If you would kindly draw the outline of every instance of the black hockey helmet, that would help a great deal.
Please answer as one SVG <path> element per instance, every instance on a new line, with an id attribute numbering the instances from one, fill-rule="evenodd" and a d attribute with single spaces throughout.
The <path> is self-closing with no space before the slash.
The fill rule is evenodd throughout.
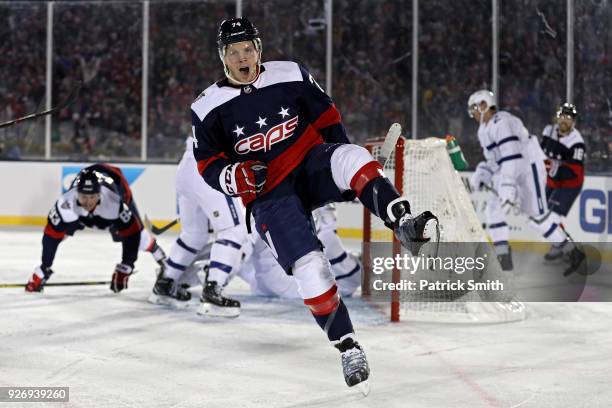
<path id="1" fill-rule="evenodd" d="M 96 194 L 100 193 L 100 183 L 97 175 L 94 170 L 87 169 L 83 169 L 79 174 L 77 184 L 77 192 L 84 194 Z"/>
<path id="2" fill-rule="evenodd" d="M 565 102 L 567 103 L 562 104 L 557 111 L 556 116 L 559 117 L 563 115 L 567 115 L 571 117 L 574 120 L 576 120 L 578 113 L 575 105 L 571 103 Z"/>
<path id="3" fill-rule="evenodd" d="M 252 40 L 258 47 L 257 42 L 261 43 L 258 29 L 246 18 L 243 17 L 239 18 L 233 18 L 222 21 L 217 34 L 217 44 L 220 51 L 226 46 L 233 43 Z"/>
<path id="4" fill-rule="evenodd" d="M 229 76 L 229 71 L 224 60 L 225 52 L 228 45 L 239 42 L 246 41 L 252 41 L 258 53 L 258 66 L 261 65 L 262 47 L 262 42 L 257 28 L 245 17 L 238 18 L 223 20 L 220 25 L 217 36 L 217 43 L 219 56 L 224 66 L 226 76 Z"/>

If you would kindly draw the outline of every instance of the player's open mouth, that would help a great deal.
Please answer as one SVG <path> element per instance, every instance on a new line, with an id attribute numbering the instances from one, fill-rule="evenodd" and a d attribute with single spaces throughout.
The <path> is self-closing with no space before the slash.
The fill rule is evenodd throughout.
<path id="1" fill-rule="evenodd" d="M 249 67 L 241 67 L 243 68 L 239 68 L 239 71 L 244 74 L 247 74 L 248 75 L 250 71 Z"/>

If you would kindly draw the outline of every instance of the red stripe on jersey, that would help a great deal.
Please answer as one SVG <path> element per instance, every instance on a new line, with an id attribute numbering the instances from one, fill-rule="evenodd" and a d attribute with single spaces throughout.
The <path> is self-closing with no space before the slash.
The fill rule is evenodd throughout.
<path id="1" fill-rule="evenodd" d="M 142 226 L 136 217 L 131 224 L 126 228 L 121 230 L 118 230 L 117 233 L 120 237 L 124 238 L 131 235 L 138 233 L 142 230 Z"/>
<path id="2" fill-rule="evenodd" d="M 329 290 L 322 294 L 316 297 L 307 299 L 304 300 L 304 304 L 308 306 L 314 315 L 326 315 L 334 311 L 338 306 L 340 301 L 339 296 L 337 293 L 337 286 L 333 285 Z"/>
<path id="3" fill-rule="evenodd" d="M 384 176 L 383 166 L 377 161 L 371 161 L 359 169 L 352 178 L 350 183 L 351 189 L 357 194 L 358 198 L 367 184 L 374 179 L 380 177 Z"/>
<path id="4" fill-rule="evenodd" d="M 276 186 L 293 170 L 301 163 L 308 152 L 315 146 L 323 143 L 323 137 L 309 124 L 303 134 L 298 138 L 296 142 L 289 147 L 278 156 L 268 163 L 268 170 L 266 183 L 263 192 L 267 192 L 271 190 Z"/>
<path id="5" fill-rule="evenodd" d="M 222 152 L 215 155 L 209 158 L 204 160 L 199 160 L 197 163 L 199 175 L 203 175 L 207 167 L 215 161 L 222 158 L 227 160 L 227 156 L 226 154 Z"/>
<path id="6" fill-rule="evenodd" d="M 337 124 L 341 122 L 341 116 L 339 112 L 333 104 L 331 107 L 321 114 L 313 124 L 313 125 L 316 130 L 320 130 L 332 125 Z"/>
<path id="7" fill-rule="evenodd" d="M 52 238 L 57 239 L 62 239 L 65 237 L 66 233 L 63 231 L 58 231 L 49 223 L 47 223 L 44 230 L 44 234 Z"/>
<path id="8" fill-rule="evenodd" d="M 120 169 L 116 167 L 106 164 L 101 164 L 106 170 L 118 176 L 121 184 L 125 193 L 125 197 L 123 197 L 123 201 L 127 204 L 130 204 L 132 200 L 132 193 L 128 183 Z"/>
<path id="9" fill-rule="evenodd" d="M 547 186 L 554 189 L 559 188 L 579 188 L 583 185 L 584 179 L 584 165 L 577 163 L 565 163 L 561 165 L 564 167 L 569 167 L 575 175 L 575 177 L 571 179 L 559 180 L 555 180 L 549 177 L 547 179 Z"/>

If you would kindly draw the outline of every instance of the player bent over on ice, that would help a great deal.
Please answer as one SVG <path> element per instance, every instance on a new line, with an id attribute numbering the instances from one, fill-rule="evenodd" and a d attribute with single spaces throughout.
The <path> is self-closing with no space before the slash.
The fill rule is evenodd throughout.
<path id="1" fill-rule="evenodd" d="M 369 378 L 369 368 L 364 351 L 356 339 L 348 311 L 338 293 L 329 262 L 323 252 L 312 222 L 311 211 L 329 202 L 341 202 L 357 198 L 370 210 L 385 221 L 406 247 L 415 241 L 427 241 L 438 221 L 429 211 L 413 218 L 408 200 L 401 197 L 383 173 L 381 165 L 362 147 L 350 144 L 337 109 L 306 68 L 296 63 L 287 61 L 261 62 L 262 46 L 258 31 L 245 17 L 222 21 L 217 37 L 218 49 L 226 77 L 208 87 L 191 105 L 194 137 L 194 153 L 200 173 L 208 184 L 230 196 L 240 196 L 254 217 L 256 230 L 269 247 L 283 269 L 295 278 L 301 295 L 318 323 L 334 346 L 340 350 L 345 380 L 350 387 L 364 382 Z M 367 394 L 367 382 L 358 387 Z"/>
<path id="2" fill-rule="evenodd" d="M 71 237 L 76 231 L 86 228 L 110 229 L 114 241 L 121 241 L 123 248 L 121 263 L 117 264 L 113 273 L 110 288 L 113 292 L 119 292 L 127 287 L 129 277 L 132 273 L 139 250 L 150 252 L 158 264 L 163 267 L 164 252 L 157 244 L 155 239 L 144 229 L 128 184 L 120 169 L 106 164 L 95 164 L 81 170 L 71 185 L 70 189 L 59 198 L 50 210 L 42 241 L 43 248 L 41 265 L 37 266 L 25 290 L 29 292 L 41 292 L 53 272 L 51 268 L 58 246 L 67 235 Z"/>

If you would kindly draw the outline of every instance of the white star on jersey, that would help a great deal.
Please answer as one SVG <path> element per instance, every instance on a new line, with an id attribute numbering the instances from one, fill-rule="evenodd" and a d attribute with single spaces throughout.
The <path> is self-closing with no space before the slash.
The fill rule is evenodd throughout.
<path id="1" fill-rule="evenodd" d="M 266 120 L 268 119 L 266 118 L 264 118 L 258 117 L 259 120 L 255 122 L 255 123 L 259 125 L 260 129 L 264 126 L 267 126 Z"/>
<path id="2" fill-rule="evenodd" d="M 280 112 L 277 113 L 280 115 L 281 115 L 283 119 L 287 116 L 289 116 L 288 109 L 289 108 L 284 108 L 282 106 Z"/>
<path id="3" fill-rule="evenodd" d="M 232 131 L 232 132 L 236 134 L 236 137 L 238 137 L 242 135 L 244 135 L 243 128 L 244 130 L 244 126 L 242 127 L 238 127 L 240 126 L 236 125 L 236 129 Z"/>

